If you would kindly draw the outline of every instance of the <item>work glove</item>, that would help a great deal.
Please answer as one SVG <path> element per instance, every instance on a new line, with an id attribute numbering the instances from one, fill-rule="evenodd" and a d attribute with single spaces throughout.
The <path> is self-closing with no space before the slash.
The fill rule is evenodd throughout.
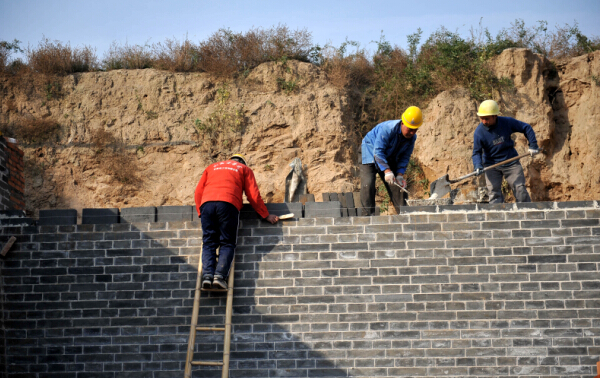
<path id="1" fill-rule="evenodd" d="M 484 173 L 483 168 L 479 167 L 480 168 L 476 168 L 475 173 L 476 171 L 476 176 L 478 176 Z"/>
<path id="2" fill-rule="evenodd" d="M 406 188 L 407 182 L 406 184 L 406 180 L 404 179 L 402 174 L 397 174 L 396 179 L 397 183 L 399 184 L 401 188 Z"/>
<path id="3" fill-rule="evenodd" d="M 539 153 L 540 151 L 539 149 L 531 148 L 529 148 L 528 151 L 531 157 L 535 156 L 534 155 Z"/>
<path id="4" fill-rule="evenodd" d="M 389 185 L 393 185 L 395 182 L 395 177 L 393 173 L 394 172 L 388 171 L 390 172 L 385 173 L 384 179 Z"/>

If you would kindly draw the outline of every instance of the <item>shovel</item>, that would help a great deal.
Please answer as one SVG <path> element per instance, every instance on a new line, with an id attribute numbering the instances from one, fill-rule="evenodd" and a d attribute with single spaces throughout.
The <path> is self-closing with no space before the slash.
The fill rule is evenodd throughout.
<path id="1" fill-rule="evenodd" d="M 458 178 L 454 180 L 449 180 L 448 174 L 444 175 L 433 182 L 430 186 L 430 199 L 434 199 L 441 198 L 451 191 L 450 184 L 456 183 L 468 178 L 476 175 L 478 173 L 476 171 L 463 176 Z M 531 154 L 527 153 L 506 160 L 487 167 L 483 169 L 483 172 L 499 166 L 503 165 L 530 155 Z"/>

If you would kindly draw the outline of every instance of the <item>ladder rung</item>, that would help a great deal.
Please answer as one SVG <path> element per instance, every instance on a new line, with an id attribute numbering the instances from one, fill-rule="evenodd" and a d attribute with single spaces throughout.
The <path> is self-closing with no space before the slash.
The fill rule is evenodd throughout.
<path id="1" fill-rule="evenodd" d="M 223 327 L 199 327 L 199 326 L 195 328 L 197 329 L 195 330 L 200 331 L 225 331 L 225 328 Z"/>
<path id="2" fill-rule="evenodd" d="M 223 366 L 223 362 L 221 361 L 191 361 L 191 365 L 200 366 Z"/>

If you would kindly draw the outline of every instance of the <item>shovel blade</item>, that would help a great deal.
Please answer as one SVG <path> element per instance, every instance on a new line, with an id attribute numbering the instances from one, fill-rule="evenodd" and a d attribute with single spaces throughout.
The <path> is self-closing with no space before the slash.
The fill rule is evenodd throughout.
<path id="1" fill-rule="evenodd" d="M 451 188 L 449 180 L 448 175 L 444 175 L 436 180 L 430 184 L 430 198 L 434 199 L 441 198 L 450 192 Z"/>

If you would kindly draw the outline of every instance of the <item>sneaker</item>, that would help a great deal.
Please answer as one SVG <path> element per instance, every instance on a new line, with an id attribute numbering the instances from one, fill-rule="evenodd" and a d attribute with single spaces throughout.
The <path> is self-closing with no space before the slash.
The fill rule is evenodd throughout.
<path id="1" fill-rule="evenodd" d="M 217 289 L 221 289 L 226 290 L 228 287 L 226 282 L 223 278 L 222 276 L 216 275 L 215 276 L 213 282 L 214 288 Z"/>
<path id="2" fill-rule="evenodd" d="M 209 275 L 204 275 L 202 279 L 202 289 L 206 289 L 204 290 L 211 289 L 212 287 L 212 283 L 213 277 Z"/>

